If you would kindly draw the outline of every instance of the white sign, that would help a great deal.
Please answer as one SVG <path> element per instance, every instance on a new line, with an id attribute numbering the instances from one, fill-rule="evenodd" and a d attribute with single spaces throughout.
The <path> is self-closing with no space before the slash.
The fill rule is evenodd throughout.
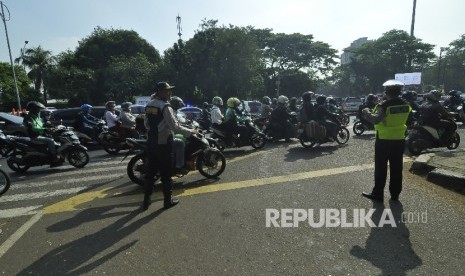
<path id="1" fill-rule="evenodd" d="M 395 79 L 404 83 L 404 85 L 420 85 L 421 83 L 421 72 L 415 72 L 413 73 L 403 73 L 395 74 Z"/>
<path id="2" fill-rule="evenodd" d="M 135 99 L 135 104 L 141 105 L 145 105 L 151 101 L 151 97 L 149 96 L 136 96 Z"/>

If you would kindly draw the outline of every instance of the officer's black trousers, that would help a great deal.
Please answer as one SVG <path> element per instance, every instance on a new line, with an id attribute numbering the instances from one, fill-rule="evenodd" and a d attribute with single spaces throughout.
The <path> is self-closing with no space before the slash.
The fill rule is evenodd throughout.
<path id="1" fill-rule="evenodd" d="M 146 152 L 148 160 L 146 177 L 145 190 L 145 195 L 151 195 L 153 191 L 154 179 L 158 172 L 161 179 L 163 192 L 165 198 L 171 198 L 172 188 L 172 179 L 171 179 L 173 167 L 172 168 L 173 161 L 173 157 L 172 146 L 170 143 L 165 145 L 159 145 L 153 146 L 148 148 Z"/>
<path id="2" fill-rule="evenodd" d="M 389 190 L 392 197 L 398 197 L 402 189 L 403 154 L 405 145 L 405 140 L 386 140 L 376 139 L 375 144 L 375 185 L 371 194 L 381 197 L 383 196 L 387 177 L 387 167 L 389 161 L 390 173 L 390 177 Z"/>

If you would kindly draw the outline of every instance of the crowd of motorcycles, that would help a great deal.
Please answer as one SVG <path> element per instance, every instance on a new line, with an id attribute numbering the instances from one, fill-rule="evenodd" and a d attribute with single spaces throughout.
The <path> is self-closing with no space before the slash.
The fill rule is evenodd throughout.
<path id="1" fill-rule="evenodd" d="M 181 171 L 173 170 L 173 176 L 181 177 L 190 171 L 197 170 L 203 176 L 207 178 L 215 178 L 222 174 L 226 166 L 226 160 L 222 152 L 225 148 L 234 148 L 248 146 L 258 149 L 263 148 L 267 142 L 273 142 L 286 138 L 282 127 L 276 126 L 266 118 L 253 118 L 247 111 L 240 115 L 240 122 L 248 130 L 241 135 L 228 136 L 224 129 L 215 128 L 210 122 L 201 119 L 197 121 L 184 119 L 179 122 L 184 126 L 198 129 L 200 134 L 186 138 L 185 155 L 186 170 Z M 89 160 L 88 148 L 99 145 L 109 154 L 115 154 L 123 150 L 128 150 L 123 160 L 133 154 L 127 165 L 127 173 L 130 180 L 139 185 L 143 185 L 146 172 L 148 159 L 145 152 L 146 144 L 144 129 L 138 129 L 140 139 L 122 137 L 120 134 L 109 130 L 103 121 L 96 126 L 97 137 L 93 138 L 70 127 L 60 125 L 49 128 L 48 135 L 54 139 L 60 165 L 66 162 L 77 168 L 82 168 L 88 164 Z M 0 154 L 7 159 L 7 164 L 10 169 L 19 173 L 25 173 L 30 167 L 52 165 L 52 159 L 46 147 L 26 137 L 6 135 L 0 131 Z M 460 143 L 460 137 L 456 130 L 450 141 L 444 142 L 441 138 L 444 130 L 422 125 L 418 117 L 417 112 L 413 111 L 409 117 L 406 143 L 406 147 L 412 155 L 418 155 L 426 149 L 445 147 L 449 149 L 456 149 Z M 341 111 L 333 120 L 337 127 L 336 137 L 330 137 L 324 132 L 323 136 L 309 136 L 305 124 L 299 123 L 296 112 L 291 112 L 289 121 L 292 126 L 292 138 L 298 139 L 301 145 L 307 149 L 319 144 L 334 142 L 341 145 L 347 143 L 350 135 L 347 127 L 349 123 L 349 116 Z M 366 131 L 374 130 L 374 126 L 357 116 L 353 125 L 353 131 L 356 136 L 361 135 Z M 7 191 L 11 183 L 9 175 L 0 169 L 0 195 Z M 465 123 L 465 115 L 461 106 L 450 112 L 456 120 Z"/>

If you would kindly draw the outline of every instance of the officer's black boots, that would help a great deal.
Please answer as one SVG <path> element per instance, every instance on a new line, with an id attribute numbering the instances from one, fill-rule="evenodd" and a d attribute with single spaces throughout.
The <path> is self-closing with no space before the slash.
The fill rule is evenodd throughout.
<path id="1" fill-rule="evenodd" d="M 142 208 L 144 211 L 148 209 L 151 204 L 151 200 L 150 195 L 146 194 L 144 194 L 144 198 Z"/>

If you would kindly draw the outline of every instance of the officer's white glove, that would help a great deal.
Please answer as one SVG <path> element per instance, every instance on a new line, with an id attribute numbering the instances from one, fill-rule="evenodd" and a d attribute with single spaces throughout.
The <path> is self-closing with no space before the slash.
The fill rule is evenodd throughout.
<path id="1" fill-rule="evenodd" d="M 364 108 L 363 110 L 362 108 L 362 113 L 365 115 L 370 113 L 371 112 L 369 108 Z"/>

